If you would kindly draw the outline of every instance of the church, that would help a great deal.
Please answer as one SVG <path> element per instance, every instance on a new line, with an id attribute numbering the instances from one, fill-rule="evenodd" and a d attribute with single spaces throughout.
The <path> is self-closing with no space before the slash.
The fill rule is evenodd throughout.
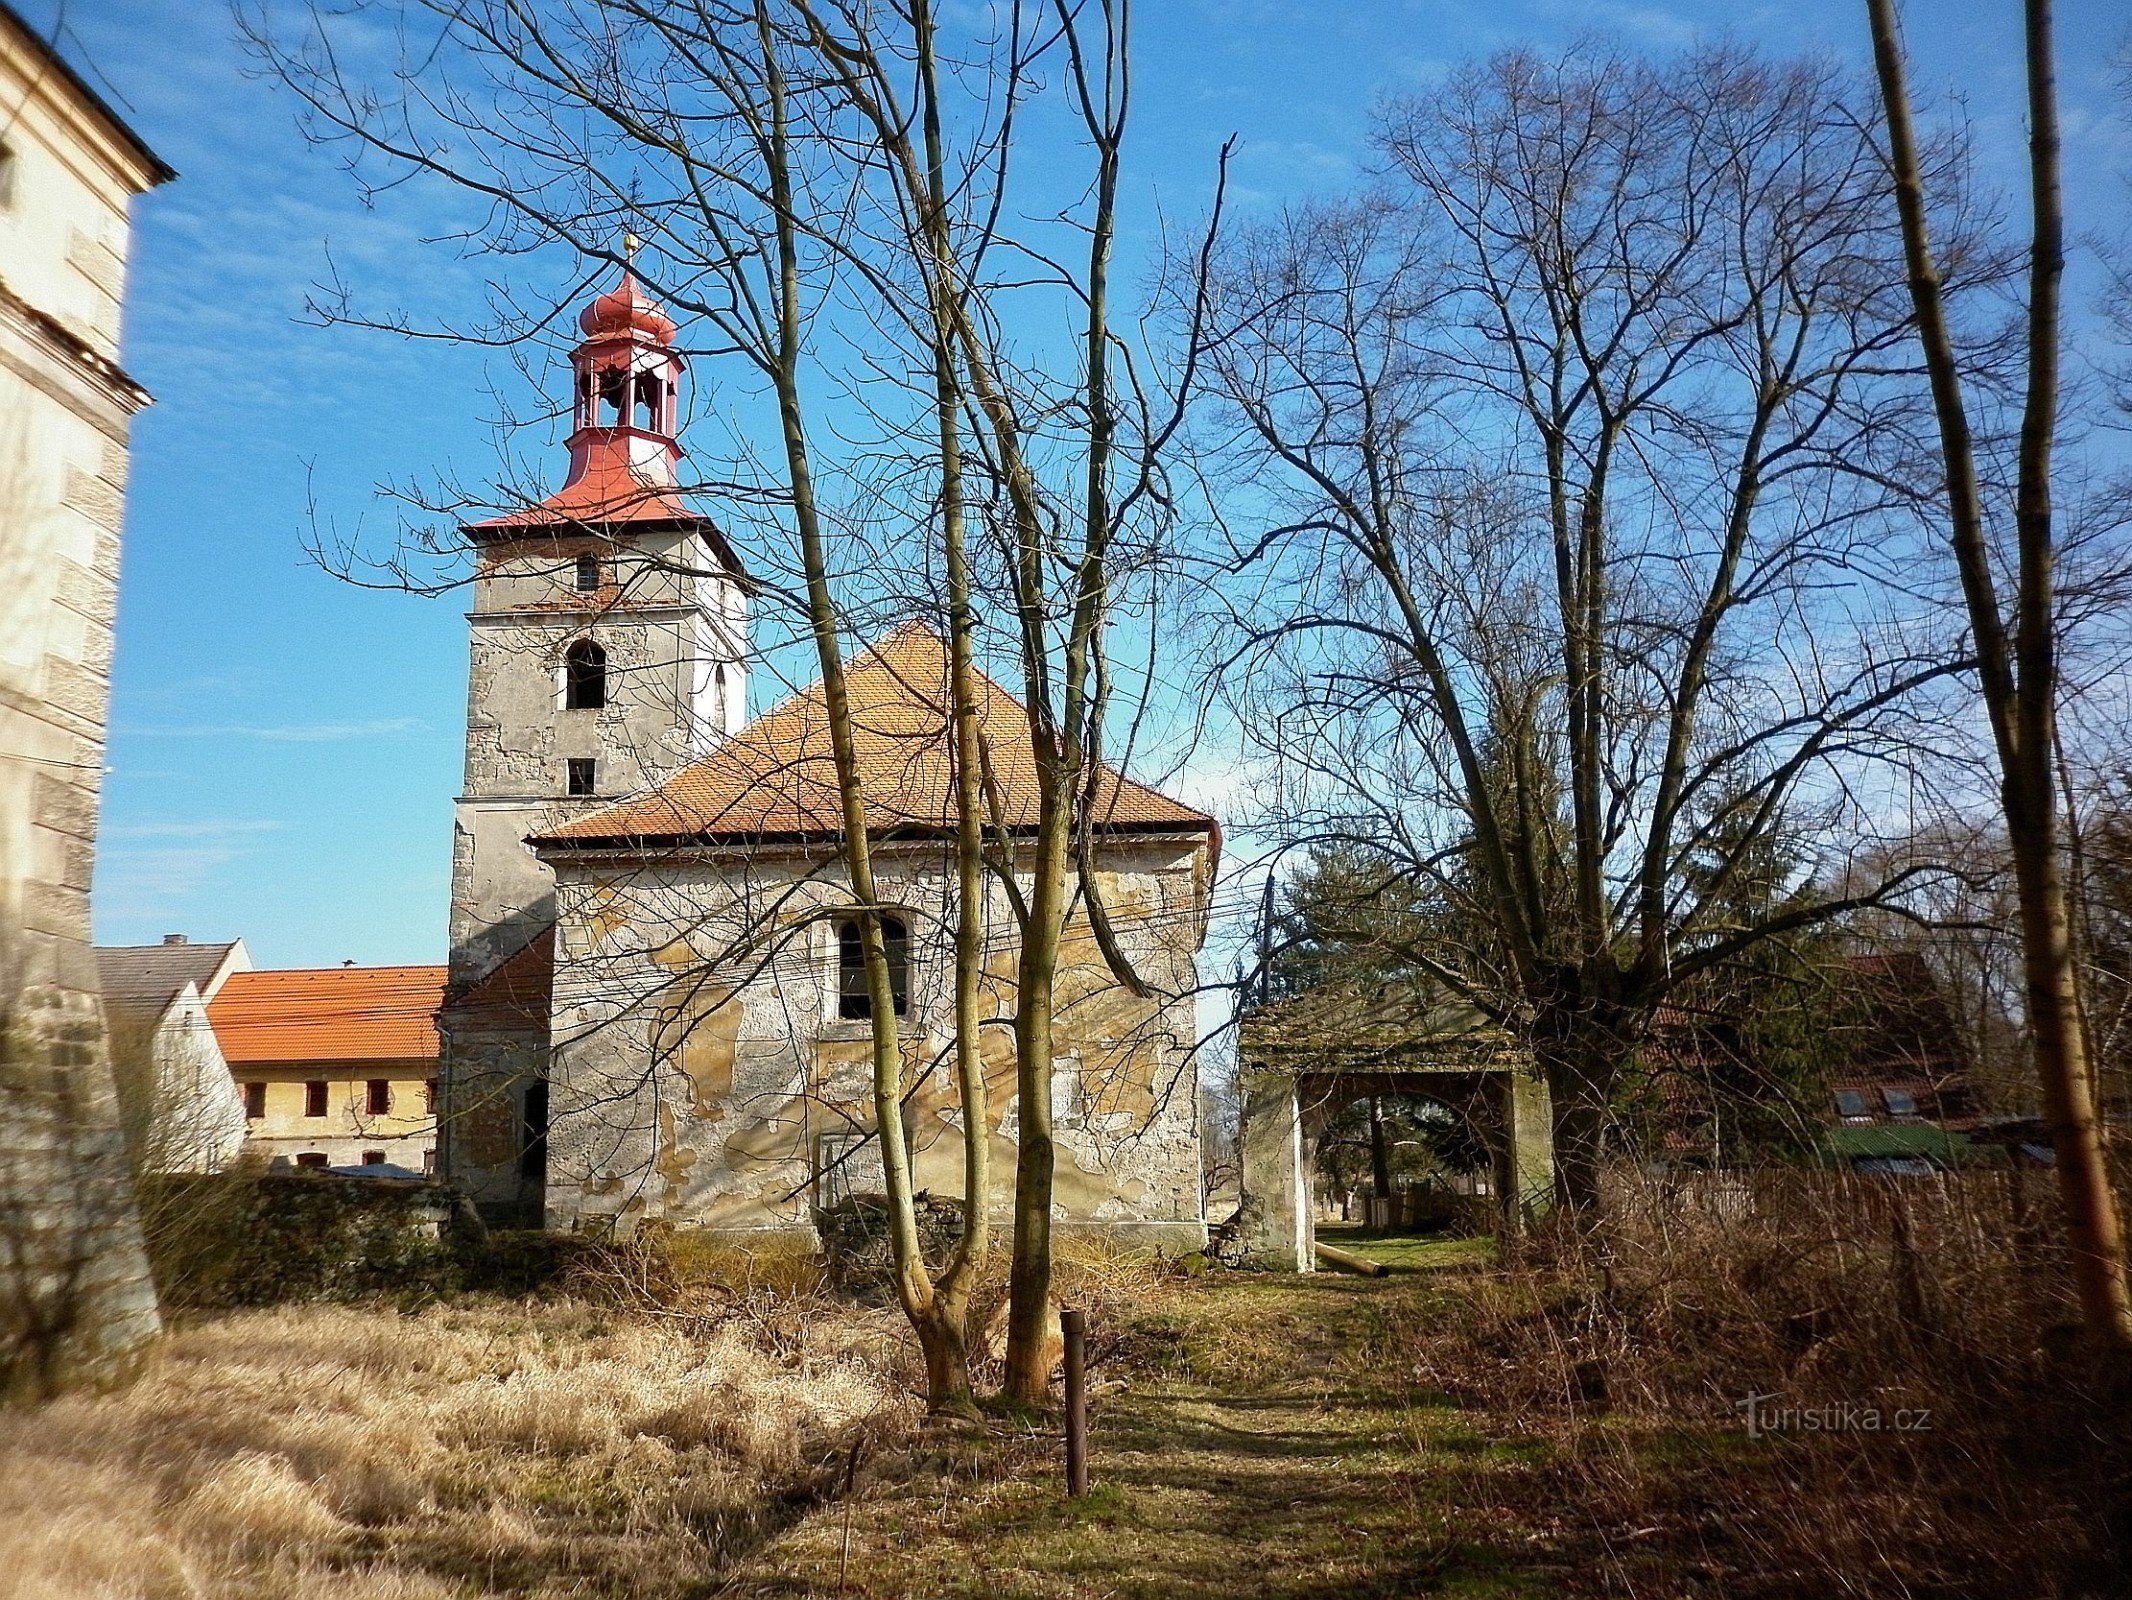
<path id="1" fill-rule="evenodd" d="M 680 494 L 679 394 L 685 365 L 672 321 L 629 273 L 580 314 L 563 486 L 536 505 L 462 529 L 474 552 L 465 777 L 455 816 L 448 990 L 437 1020 L 443 1047 L 438 1167 L 490 1216 L 559 1229 L 622 1233 L 651 1218 L 751 1239 L 813 1240 L 818 1212 L 882 1184 L 870 1088 L 870 1022 L 819 683 L 749 717 L 749 580 L 727 535 Z M 1108 770 L 1097 784 L 1093 886 L 1144 995 L 1117 981 L 1079 906 L 1067 926 L 1055 999 L 1056 1225 L 1177 1252 L 1205 1243 L 1193 994 L 1221 837 L 1214 818 Z M 964 1138 L 993 1141 L 994 1215 L 1011 1209 L 1017 1113 L 1013 1035 L 1022 859 L 987 873 L 982 1051 L 991 1090 L 990 1128 L 965 1129 L 952 1077 L 953 814 L 945 642 L 915 621 L 876 639 L 846 662 L 906 1065 L 903 1127 L 920 1189 L 959 1202 Z M 1034 834 L 1034 772 L 1023 706 L 989 680 L 980 686 L 992 833 L 1007 851 Z"/>

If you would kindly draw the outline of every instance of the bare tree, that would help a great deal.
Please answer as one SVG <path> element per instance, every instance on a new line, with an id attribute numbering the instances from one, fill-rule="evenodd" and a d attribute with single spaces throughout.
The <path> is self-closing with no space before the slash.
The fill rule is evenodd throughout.
<path id="1" fill-rule="evenodd" d="M 987 1237 L 989 1095 L 978 1041 L 989 999 L 984 874 L 1012 904 L 1018 969 L 1012 991 L 1020 1137 L 1010 1390 L 1028 1402 L 1044 1397 L 1052 1167 L 1052 1035 L 1063 930 L 1078 912 L 1128 982 L 1146 984 L 1112 941 L 1090 863 L 1119 781 L 1099 752 L 1104 706 L 1116 684 L 1102 657 L 1104 628 L 1156 541 L 1118 533 L 1164 520 L 1152 460 L 1176 422 L 1140 422 L 1123 500 L 1114 496 L 1114 348 L 1106 286 L 1123 108 L 1123 17 L 1092 26 L 1076 6 L 1013 19 L 997 36 L 941 48 L 932 9 L 756 0 L 582 0 L 533 14 L 516 7 L 408 0 L 363 8 L 421 23 L 421 63 L 386 98 L 345 75 L 323 10 L 300 45 L 253 32 L 274 68 L 301 93 L 321 136 L 350 139 L 364 160 L 443 179 L 493 207 L 479 236 L 504 251 L 558 244 L 612 265 L 624 226 L 646 241 L 633 269 L 760 385 L 776 421 L 768 439 L 742 440 L 725 472 L 694 485 L 748 509 L 786 563 L 754 584 L 811 645 L 832 749 L 841 864 L 860 931 L 869 1001 L 874 1119 L 902 1302 L 924 1346 L 935 1405 L 966 1404 L 969 1298 Z M 864 616 L 945 615 L 953 786 L 955 1080 L 965 1138 L 964 1231 L 938 1279 L 922 1259 L 901 1113 L 915 1092 L 898 1028 L 873 795 L 856 750 L 845 654 Z M 1041 240 L 1002 237 L 1016 109 L 1052 66 L 1102 152 L 1092 216 L 1059 224 L 1088 241 L 1086 268 L 1059 267 Z M 1039 783 L 1030 837 L 1004 817 L 978 713 L 979 592 L 1012 596 L 1003 652 L 1021 666 Z M 734 925 L 664 906 L 712 945 L 693 995 L 668 995 L 690 1018 L 660 1033 L 675 1050 L 738 973 L 768 971 L 824 914 L 813 902 L 772 890 Z M 1035 317 L 1020 306 L 1072 313 L 1085 370 L 1062 378 L 1009 357 Z M 659 901 L 666 892 L 653 881 L 596 885 L 598 895 Z M 545 323 L 506 304 L 499 342 Z M 362 320 L 329 296 L 328 317 Z"/>
<path id="2" fill-rule="evenodd" d="M 2013 599 L 2002 597 L 1986 496 L 1939 255 L 1931 239 L 1926 199 L 1930 178 L 1918 151 L 1893 0 L 1867 0 L 1912 300 L 1936 413 L 1944 474 L 1946 530 L 1968 616 L 1980 693 L 1992 729 L 2021 923 L 2027 1007 L 2084 1322 L 2095 1340 L 2120 1352 L 2132 1347 L 2132 1295 L 2128 1293 L 2121 1226 L 2103 1155 L 2083 1023 L 2079 971 L 2073 955 L 2056 771 L 2059 653 L 2051 470 L 2059 407 L 2061 289 L 2065 253 L 2052 10 L 2048 0 L 2024 0 L 2030 219 L 2023 385 L 2016 476 L 2011 500 Z"/>
<path id="3" fill-rule="evenodd" d="M 1023 887 L 1015 891 L 1020 937 L 1014 1021 L 1019 1119 L 1006 1394 L 1037 1404 L 1048 1392 L 1056 993 L 1063 940 L 1078 899 L 1115 978 L 1139 995 L 1150 986 L 1118 947 L 1094 869 L 1096 841 L 1118 805 L 1118 778 L 1105 759 L 1105 725 L 1115 684 L 1106 642 L 1119 601 L 1164 564 L 1170 509 L 1162 467 L 1183 416 L 1184 381 L 1165 405 L 1150 395 L 1113 320 L 1110 282 L 1122 155 L 1131 97 L 1129 4 L 1054 4 L 1015 12 L 1004 39 L 1008 106 L 1000 118 L 997 183 L 1004 185 L 1014 85 L 1046 59 L 1058 70 L 1094 168 L 1069 225 L 1085 239 L 1079 261 L 1016 243 L 1028 276 L 1000 284 L 981 271 L 982 251 L 957 251 L 946 220 L 935 54 L 928 8 L 917 5 L 909 51 L 884 48 L 864 4 L 825 4 L 815 9 L 818 38 L 883 152 L 930 253 L 923 263 L 936 339 L 944 441 L 950 401 L 966 405 L 970 438 L 992 485 L 1000 572 L 1012 601 L 1037 785 L 1037 820 Z M 1035 286 L 1078 318 L 1079 367 L 1069 375 L 1014 360 L 1012 300 Z M 914 140 L 894 69 L 904 53 L 916 64 L 923 151 Z M 1200 299 L 1183 338 L 1187 372 L 1198 345 Z M 963 159 L 974 170 L 985 150 L 981 141 Z M 1207 239 L 1220 223 L 1218 196 Z"/>
<path id="4" fill-rule="evenodd" d="M 1907 363 L 1910 321 L 1901 250 L 1861 88 L 1831 66 L 1714 47 L 1656 63 L 1588 44 L 1555 61 L 1508 53 L 1384 112 L 1377 133 L 1386 176 L 1366 195 L 1301 208 L 1241 239 L 1221 258 L 1208 368 L 1218 404 L 1206 447 L 1266 531 L 1228 542 L 1234 698 L 1280 773 L 1275 810 L 1290 842 L 1373 851 L 1402 894 L 1420 884 L 1455 935 L 1409 953 L 1416 967 L 1528 1039 L 1553 1091 L 1558 1202 L 1588 1217 L 1620 1073 L 1668 993 L 1755 946 L 1880 899 L 1916 869 L 1832 897 L 1767 896 L 1753 915 L 1733 889 L 1777 851 L 1823 881 L 1915 778 L 1937 686 L 1954 671 L 1926 598 L 1907 587 L 1900 512 L 1926 418 Z"/>

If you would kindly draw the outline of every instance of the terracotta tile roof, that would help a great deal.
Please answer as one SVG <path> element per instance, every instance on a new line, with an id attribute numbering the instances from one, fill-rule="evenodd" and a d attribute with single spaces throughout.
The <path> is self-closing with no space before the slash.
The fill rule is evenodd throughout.
<path id="1" fill-rule="evenodd" d="M 820 682 L 760 716 L 715 752 L 643 795 L 599 811 L 534 840 L 535 845 L 564 848 L 659 843 L 828 839 L 841 834 L 841 813 Z M 855 740 L 873 827 L 883 834 L 932 832 L 953 826 L 946 641 L 921 624 L 896 630 L 846 664 Z M 1035 824 L 1037 785 L 1025 711 L 1015 699 L 979 673 L 979 718 L 988 758 L 987 778 L 1002 823 L 1023 830 Z M 1121 830 L 1219 833 L 1215 819 L 1105 768 L 1096 813 L 1103 826 Z"/>
<path id="2" fill-rule="evenodd" d="M 233 1066 L 332 1061 L 435 1059 L 440 1054 L 434 1015 L 443 997 L 447 969 L 441 966 L 399 966 L 251 971 L 231 974 L 209 1007 L 209 1019 L 224 1055 Z"/>
<path id="3" fill-rule="evenodd" d="M 626 456 L 618 449 L 596 448 L 589 453 L 583 473 L 536 505 L 468 526 L 470 534 L 494 536 L 563 524 L 605 525 L 704 521 L 700 514 L 690 509 L 672 487 L 650 484 L 630 470 Z"/>

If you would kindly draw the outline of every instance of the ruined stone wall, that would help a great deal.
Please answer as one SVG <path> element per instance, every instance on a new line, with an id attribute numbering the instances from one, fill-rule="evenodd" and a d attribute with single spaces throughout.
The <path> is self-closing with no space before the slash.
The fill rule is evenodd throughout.
<path id="1" fill-rule="evenodd" d="M 871 1025 L 836 1018 L 835 910 L 850 901 L 837 863 L 761 851 L 654 863 L 566 861 L 560 866 L 547 1217 L 551 1228 L 607 1227 L 656 1216 L 720 1230 L 811 1233 L 815 1205 L 881 1186 L 870 1091 Z M 1084 922 L 1070 924 L 1057 987 L 1057 1217 L 1063 1226 L 1101 1229 L 1182 1250 L 1203 1242 L 1192 989 L 1204 907 L 1205 841 L 1195 838 L 1119 842 L 1106 847 L 1100 879 L 1123 948 L 1165 1000 L 1139 1000 L 1113 979 Z M 939 844 L 883 845 L 875 867 L 883 898 L 903 910 L 912 932 L 909 1012 L 902 1020 L 908 1131 L 920 1189 L 960 1198 L 963 1126 L 952 1079 L 952 862 Z M 1018 1112 L 1011 1028 L 1018 946 L 1005 890 L 989 886 L 983 1051 L 991 1093 L 995 1215 L 1010 1215 Z"/>

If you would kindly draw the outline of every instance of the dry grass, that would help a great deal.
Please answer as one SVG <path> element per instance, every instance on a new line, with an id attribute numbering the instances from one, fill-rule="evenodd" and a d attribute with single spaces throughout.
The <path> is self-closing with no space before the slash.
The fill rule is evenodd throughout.
<path id="1" fill-rule="evenodd" d="M 120 1395 L 78 1397 L 8 1419 L 0 1443 L 0 1600 L 306 1600 L 433 1600 L 480 1595 L 627 1595 L 636 1600 L 701 1593 L 716 1566 L 836 1480 L 859 1442 L 891 1438 L 913 1422 L 904 1335 L 892 1318 L 803 1296 L 739 1293 L 720 1315 L 676 1315 L 574 1302 L 468 1302 L 411 1315 L 375 1308 L 300 1307 L 214 1318 L 175 1335 L 145 1380 Z"/>
<path id="2" fill-rule="evenodd" d="M 1536 1516 L 1577 1553 L 1597 1592 L 1680 1594 L 1715 1581 L 1726 1594 L 2065 1596 L 2112 1593 L 2132 1523 L 2132 1415 L 2123 1378 L 2086 1358 L 2073 1334 L 2065 1266 L 2049 1242 L 2050 1196 L 2039 1178 L 2017 1197 L 2003 1173 L 1895 1182 L 1791 1171 L 1753 1179 L 1618 1183 L 1605 1248 L 1556 1242 L 1509 1270 L 1472 1273 L 1429 1299 L 1404 1303 L 1386 1346 L 1422 1383 L 1482 1416 L 1501 1445 L 1448 1491 L 1469 1509 Z M 1750 1438 L 1738 1401 L 1753 1393 L 1763 1422 L 1788 1409 L 1773 1432 Z"/>

